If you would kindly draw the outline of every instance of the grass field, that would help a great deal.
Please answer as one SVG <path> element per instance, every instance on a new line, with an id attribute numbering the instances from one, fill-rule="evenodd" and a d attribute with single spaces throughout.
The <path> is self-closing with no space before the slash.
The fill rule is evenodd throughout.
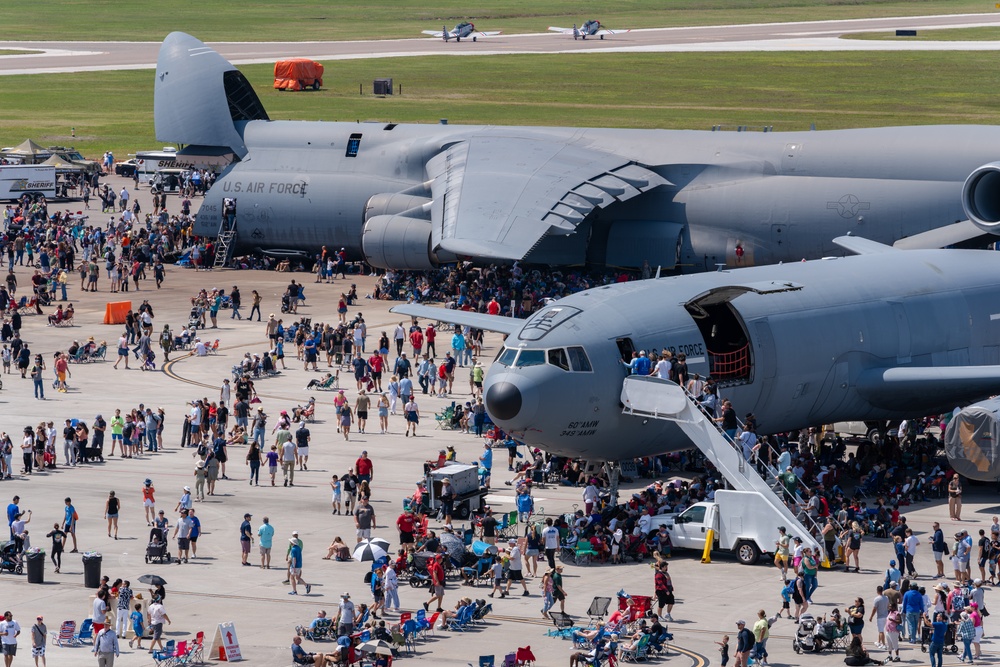
<path id="1" fill-rule="evenodd" d="M 915 37 L 897 37 L 894 32 L 871 32 L 847 34 L 842 37 L 846 39 L 869 40 L 928 41 L 995 41 L 1000 39 L 1000 27 L 990 26 L 981 26 L 983 27 L 924 30 L 919 31 Z"/>
<path id="2" fill-rule="evenodd" d="M 342 0 L 292 0 L 282 3 L 271 0 L 183 0 L 131 3 L 118 0 L 32 0 L 29 11 L 7 11 L 3 17 L 5 40 L 139 40 L 158 41 L 173 30 L 187 31 L 205 41 L 297 41 L 418 37 L 421 29 L 438 29 L 443 22 L 450 25 L 464 19 L 474 20 L 482 30 L 503 30 L 509 33 L 544 31 L 549 25 L 566 26 L 596 17 L 611 28 L 629 28 L 789 21 L 981 12 L 992 10 L 994 4 L 976 0 L 621 0 L 596 12 L 593 3 L 582 0 L 515 0 L 479 5 L 463 0 L 400 0 L 360 5 Z"/>
<path id="3" fill-rule="evenodd" d="M 1000 71 L 991 52 L 876 53 L 614 54 L 533 56 L 513 55 L 476 58 L 435 57 L 338 61 L 327 64 L 326 89 L 316 92 L 293 93 L 273 91 L 270 65 L 243 67 L 273 119 L 317 120 L 385 120 L 431 123 L 447 117 L 451 123 L 709 129 L 715 124 L 773 126 L 775 130 L 827 129 L 853 127 L 945 123 L 995 124 L 1000 116 Z M 48 75 L 40 86 L 36 77 L 0 76 L 0 96 L 4 101 L 4 113 L 0 119 L 0 145 L 14 145 L 29 137 L 43 144 L 73 144 L 91 157 L 111 148 L 118 156 L 163 145 L 154 136 L 152 113 L 153 76 L 149 70 Z M 358 94 L 359 84 L 369 93 L 373 77 L 392 76 L 404 94 L 383 99 Z"/>

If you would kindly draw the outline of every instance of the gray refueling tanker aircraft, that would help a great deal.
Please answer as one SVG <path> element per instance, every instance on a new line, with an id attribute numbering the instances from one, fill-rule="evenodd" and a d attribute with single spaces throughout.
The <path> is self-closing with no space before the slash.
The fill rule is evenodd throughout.
<path id="1" fill-rule="evenodd" d="M 932 126 L 782 133 L 431 125 L 380 123 L 272 121 L 246 78 L 218 53 L 190 35 L 174 31 L 164 40 L 157 62 L 154 114 L 157 139 L 186 144 L 185 154 L 236 155 L 205 198 L 197 215 L 196 234 L 219 235 L 224 198 L 237 199 L 235 252 L 263 250 L 311 255 L 321 246 L 340 247 L 380 268 L 425 269 L 458 259 L 620 267 L 658 266 L 680 272 L 701 272 L 721 264 L 736 267 L 822 257 L 839 251 L 829 240 L 849 233 L 887 244 L 902 239 L 910 247 L 938 247 L 976 240 L 1000 223 L 1000 126 Z"/>
<path id="2" fill-rule="evenodd" d="M 689 372 L 714 377 L 739 413 L 754 412 L 761 433 L 775 433 L 813 425 L 855 420 L 887 420 L 942 412 L 1000 391 L 1000 253 L 982 250 L 900 250 L 857 237 L 841 237 L 835 243 L 861 255 L 635 281 L 594 288 L 566 297 L 521 320 L 412 304 L 393 307 L 394 312 L 502 332 L 509 336 L 484 378 L 485 405 L 492 419 L 516 438 L 552 452 L 595 460 L 622 460 L 692 447 L 676 423 L 624 414 L 620 400 L 626 370 L 622 362 L 636 350 L 669 350 L 686 353 Z"/>

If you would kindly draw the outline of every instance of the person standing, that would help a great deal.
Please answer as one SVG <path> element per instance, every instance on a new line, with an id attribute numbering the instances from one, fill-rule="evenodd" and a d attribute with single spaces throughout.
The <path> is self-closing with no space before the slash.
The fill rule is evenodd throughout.
<path id="1" fill-rule="evenodd" d="M 563 564 L 557 564 L 551 574 L 552 590 L 553 600 L 559 602 L 561 613 L 565 614 L 565 603 L 567 595 L 563 585 Z"/>
<path id="2" fill-rule="evenodd" d="M 112 538 L 112 530 L 114 539 L 118 540 L 118 522 L 120 506 L 120 501 L 116 496 L 114 491 L 110 491 L 106 504 L 105 512 L 108 523 L 108 536 Z"/>
<path id="3" fill-rule="evenodd" d="M 32 627 L 32 654 L 36 667 L 38 667 L 40 658 L 42 667 L 46 667 L 45 646 L 45 642 L 48 635 L 46 626 L 42 616 L 38 616 L 35 623 Z"/>
<path id="4" fill-rule="evenodd" d="M 297 584 L 301 584 L 305 586 L 306 594 L 311 593 L 311 585 L 305 582 L 302 576 L 302 547 L 297 537 L 289 538 L 290 546 L 289 552 L 287 557 L 289 566 L 289 579 L 292 589 L 288 595 L 298 595 Z"/>
<path id="5" fill-rule="evenodd" d="M 875 619 L 878 633 L 878 638 L 874 647 L 881 649 L 887 647 L 885 634 L 886 630 L 887 619 L 889 612 L 889 598 L 883 592 L 884 590 L 882 586 L 877 586 L 877 596 L 872 600 L 872 609 L 868 621 Z"/>
<path id="6" fill-rule="evenodd" d="M 117 613 L 115 619 L 115 632 L 121 639 L 127 635 L 129 616 L 129 612 L 134 594 L 130 587 L 130 581 L 126 580 L 118 589 L 117 604 Z"/>
<path id="7" fill-rule="evenodd" d="M 928 649 L 930 659 L 931 667 L 942 667 L 944 642 L 948 625 L 943 612 L 935 612 L 934 622 L 928 622 L 926 617 L 922 617 L 922 623 L 931 627 L 932 631 Z"/>
<path id="8" fill-rule="evenodd" d="M 109 628 L 104 628 L 95 636 L 93 652 L 97 657 L 98 667 L 113 667 L 115 658 L 119 655 L 119 646 L 117 634 Z"/>
<path id="9" fill-rule="evenodd" d="M 53 530 L 45 535 L 52 539 L 52 545 L 50 557 L 53 563 L 55 572 L 59 574 L 61 566 L 61 557 L 63 552 L 66 534 L 60 528 L 59 523 L 53 523 Z"/>
<path id="10" fill-rule="evenodd" d="M 63 531 L 72 538 L 73 548 L 69 553 L 78 553 L 76 533 L 76 526 L 79 517 L 73 505 L 70 497 L 65 497 L 65 506 Z"/>
<path id="11" fill-rule="evenodd" d="M 242 564 L 244 566 L 250 566 L 248 560 L 252 543 L 252 528 L 250 520 L 253 515 L 245 512 L 243 521 L 240 527 L 240 537 Z"/>
<path id="12" fill-rule="evenodd" d="M 546 518 L 545 523 L 546 527 L 542 532 L 546 557 L 548 561 L 549 568 L 552 569 L 556 567 L 555 559 L 555 555 L 560 547 L 560 537 L 559 530 L 555 527 L 551 518 Z"/>
<path id="13" fill-rule="evenodd" d="M 444 555 L 438 554 L 428 562 L 427 571 L 430 578 L 430 588 L 431 596 L 429 600 L 423 604 L 425 611 L 429 611 L 430 604 L 437 599 L 437 606 L 436 611 L 443 611 L 443 599 L 445 587 L 445 574 L 441 562 Z"/>
<path id="14" fill-rule="evenodd" d="M 99 632 L 105 628 L 107 615 L 109 607 L 108 604 L 108 593 L 104 588 L 100 588 L 94 600 L 92 610 L 92 619 L 95 632 Z"/>
<path id="15" fill-rule="evenodd" d="M 17 638 L 21 632 L 21 628 L 17 621 L 13 619 L 12 612 L 8 610 L 4 612 L 3 621 L 0 621 L 0 646 L 4 657 L 5 667 L 10 667 L 17 650 Z"/>
<path id="16" fill-rule="evenodd" d="M 259 548 L 261 560 L 261 569 L 270 569 L 270 565 L 271 553 L 274 529 L 269 522 L 269 518 L 265 516 L 262 524 L 257 530 Z"/>
<path id="17" fill-rule="evenodd" d="M 359 542 L 364 539 L 370 539 L 372 531 L 377 526 L 375 510 L 370 505 L 366 496 L 359 497 L 354 513 L 356 529 L 356 541 Z"/>
<path id="18" fill-rule="evenodd" d="M 785 526 L 779 526 L 777 530 L 779 531 L 779 538 L 775 541 L 776 548 L 775 552 L 774 565 L 781 569 L 781 577 L 782 581 L 787 580 L 788 565 L 789 557 L 789 543 L 790 539 L 786 532 Z"/>
<path id="19" fill-rule="evenodd" d="M 908 528 L 905 531 L 905 538 L 904 542 L 905 552 L 904 556 L 906 568 L 911 579 L 917 578 L 917 572 L 915 568 L 914 561 L 917 549 L 921 542 L 913 533 L 912 529 Z M 980 531 L 982 535 L 984 531 Z"/>
<path id="20" fill-rule="evenodd" d="M 388 612 L 393 609 L 398 614 L 400 610 L 400 605 L 398 593 L 398 577 L 396 571 L 396 565 L 390 562 L 386 568 L 383 580 L 384 600 L 384 611 Z"/>
<path id="21" fill-rule="evenodd" d="M 177 539 L 178 551 L 177 564 L 188 562 L 192 524 L 188 514 L 188 509 L 181 509 L 179 518 L 175 526 L 173 537 Z"/>
<path id="22" fill-rule="evenodd" d="M 230 295 L 231 308 L 232 310 L 231 319 L 237 319 L 242 320 L 242 316 L 240 312 L 241 302 L 241 295 L 237 286 L 234 285 Z M 258 318 L 259 316 L 259 308 L 258 310 Z"/>
<path id="23" fill-rule="evenodd" d="M 933 522 L 933 534 L 931 542 L 931 546 L 935 561 L 936 571 L 934 578 L 945 578 L 943 557 L 946 555 L 947 549 L 943 531 L 940 526 L 939 522 Z"/>

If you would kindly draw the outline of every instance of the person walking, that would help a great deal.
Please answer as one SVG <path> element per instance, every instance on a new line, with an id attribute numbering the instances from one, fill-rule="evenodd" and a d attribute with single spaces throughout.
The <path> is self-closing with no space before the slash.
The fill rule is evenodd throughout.
<path id="1" fill-rule="evenodd" d="M 673 623 L 671 612 L 675 602 L 674 592 L 671 578 L 668 572 L 668 563 L 665 561 L 661 561 L 654 576 L 654 587 L 658 604 L 658 615 L 668 621 Z M 666 613 L 664 616 L 664 607 L 666 607 Z"/>
<path id="2" fill-rule="evenodd" d="M 72 539 L 73 547 L 70 553 L 78 553 L 76 533 L 76 526 L 79 517 L 73 505 L 70 497 L 65 497 L 65 507 L 63 529 Z"/>
<path id="3" fill-rule="evenodd" d="M 735 658 L 734 667 L 749 667 L 749 657 L 754 645 L 754 636 L 752 632 L 746 628 L 746 622 L 740 618 L 736 623 L 738 629 L 736 654 Z"/>
<path id="4" fill-rule="evenodd" d="M 164 649 L 162 639 L 163 623 L 172 624 L 163 604 L 163 600 L 158 596 L 154 596 L 148 610 L 152 638 L 148 652 L 151 654 L 158 645 L 161 652 Z"/>
<path id="5" fill-rule="evenodd" d="M 758 611 L 758 618 L 752 630 L 755 642 L 753 652 L 754 659 L 761 665 L 768 665 L 767 656 L 766 644 L 769 637 L 769 631 L 770 623 L 766 616 L 766 611 L 762 609 Z"/>
<path id="6" fill-rule="evenodd" d="M 0 645 L 4 658 L 5 667 L 10 667 L 17 650 L 17 638 L 20 634 L 21 630 L 20 626 L 17 621 L 13 619 L 12 611 L 4 611 L 3 619 L 0 623 Z"/>
<path id="7" fill-rule="evenodd" d="M 46 656 L 45 644 L 47 637 L 47 629 L 42 616 L 38 616 L 35 623 L 32 627 L 32 654 L 36 667 L 38 667 L 40 658 L 42 667 L 46 667 Z"/>
<path id="8" fill-rule="evenodd" d="M 98 667 L 113 667 L 115 658 L 119 655 L 119 647 L 118 638 L 115 632 L 106 627 L 99 632 L 95 637 L 93 651 L 97 658 Z"/>
<path id="9" fill-rule="evenodd" d="M 874 646 L 880 649 L 887 648 L 886 639 L 886 626 L 889 613 L 889 598 L 883 592 L 884 590 L 882 586 L 877 586 L 877 596 L 872 600 L 872 609 L 868 621 L 875 620 L 878 633 L 878 638 Z"/>
<path id="10" fill-rule="evenodd" d="M 108 536 L 112 538 L 112 532 L 115 540 L 118 540 L 118 522 L 120 506 L 120 502 L 114 491 L 110 491 L 109 496 L 106 502 L 105 513 L 108 523 Z"/>
<path id="11" fill-rule="evenodd" d="M 302 547 L 297 537 L 289 538 L 290 547 L 287 559 L 289 566 L 289 579 L 292 589 L 288 595 L 298 595 L 297 584 L 301 584 L 305 586 L 306 594 L 311 593 L 311 585 L 305 582 L 302 576 Z"/>

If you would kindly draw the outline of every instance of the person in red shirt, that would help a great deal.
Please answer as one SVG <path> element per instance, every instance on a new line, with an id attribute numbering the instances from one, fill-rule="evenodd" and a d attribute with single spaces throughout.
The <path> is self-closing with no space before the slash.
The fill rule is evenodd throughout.
<path id="1" fill-rule="evenodd" d="M 368 457 L 366 449 L 357 460 L 355 466 L 355 471 L 358 478 L 358 482 L 365 481 L 371 483 L 373 475 L 373 462 Z"/>
<path id="2" fill-rule="evenodd" d="M 400 534 L 400 544 L 403 545 L 414 543 L 415 521 L 412 509 L 408 508 L 398 518 L 396 524 Z"/>
<path id="3" fill-rule="evenodd" d="M 381 381 L 384 368 L 384 358 L 376 351 L 368 360 L 368 364 L 371 370 L 371 379 L 375 386 L 376 391 L 381 392 L 383 391 Z"/>
<path id="4" fill-rule="evenodd" d="M 413 350 L 413 355 L 416 360 L 421 354 L 421 350 L 423 346 L 424 336 L 419 328 L 415 328 L 413 332 L 410 333 L 409 337 Z"/>
<path id="5" fill-rule="evenodd" d="M 65 394 L 67 391 L 67 385 L 66 380 L 69 373 L 68 366 L 68 360 L 66 355 L 60 353 L 55 362 L 55 370 L 58 381 L 58 391 Z"/>
<path id="6" fill-rule="evenodd" d="M 436 330 L 432 324 L 428 324 L 425 334 L 425 340 L 427 347 L 427 353 L 432 359 L 436 353 L 435 343 L 436 335 Z"/>
<path id="7" fill-rule="evenodd" d="M 443 599 L 445 583 L 445 578 L 444 569 L 442 564 L 443 554 L 437 554 L 428 564 L 427 571 L 431 581 L 430 589 L 431 591 L 431 596 L 429 600 L 423 604 L 425 611 L 430 611 L 430 604 L 437 599 L 437 606 L 436 611 L 440 612 L 443 611 Z"/>
<path id="8" fill-rule="evenodd" d="M 487 307 L 488 314 L 493 315 L 499 315 L 500 311 L 500 306 L 495 297 L 493 297 L 489 303 Z"/>

